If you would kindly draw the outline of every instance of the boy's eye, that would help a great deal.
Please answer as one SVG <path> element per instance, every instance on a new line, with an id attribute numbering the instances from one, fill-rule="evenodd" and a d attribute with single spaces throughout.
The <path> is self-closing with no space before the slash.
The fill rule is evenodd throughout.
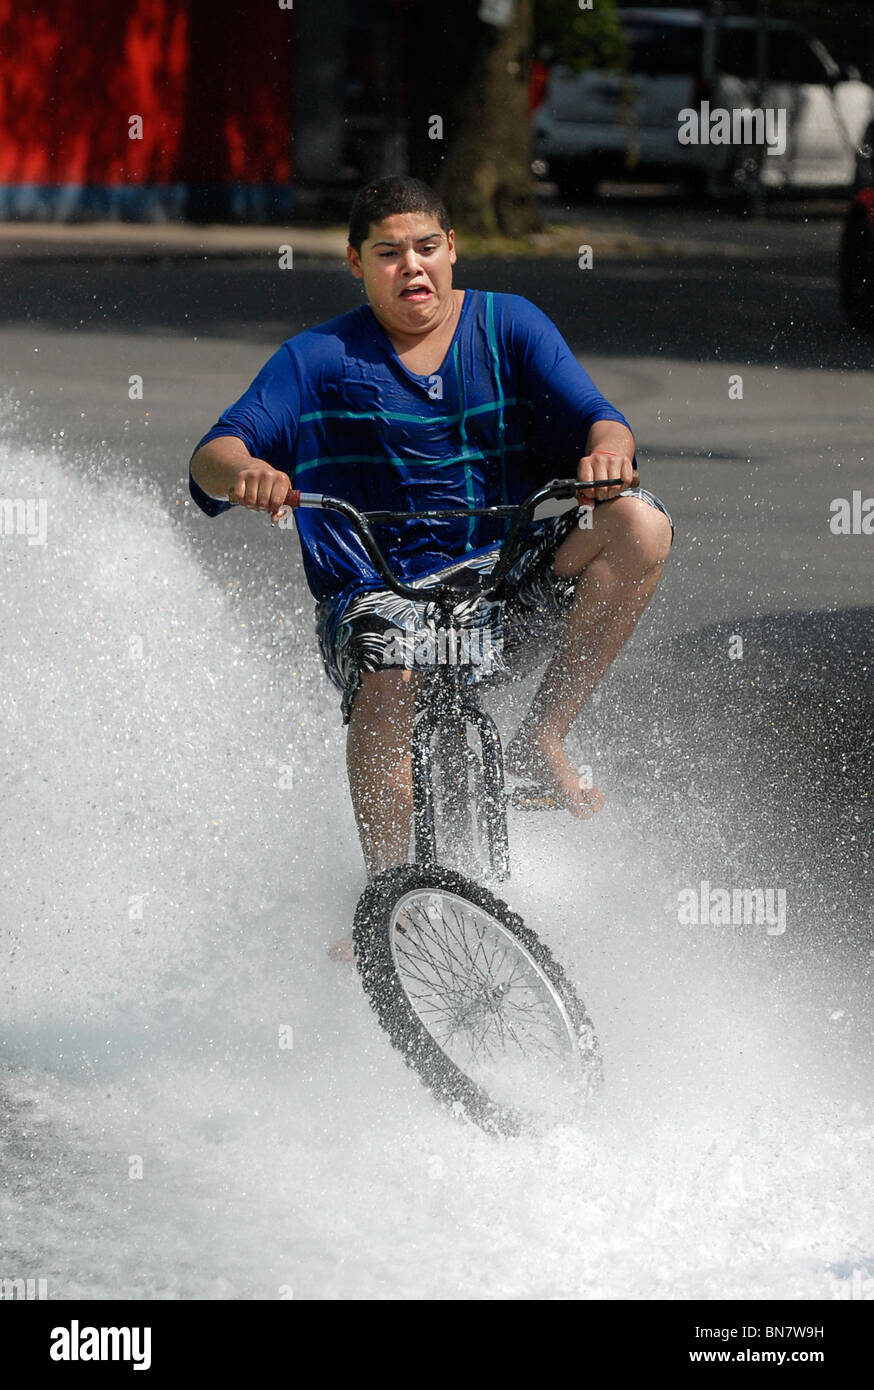
<path id="1" fill-rule="evenodd" d="M 421 248 L 423 254 L 431 254 L 438 249 L 439 243 L 430 243 Z M 380 258 L 384 259 L 394 256 L 397 252 L 393 250 L 385 250 L 382 252 L 378 253 Z"/>

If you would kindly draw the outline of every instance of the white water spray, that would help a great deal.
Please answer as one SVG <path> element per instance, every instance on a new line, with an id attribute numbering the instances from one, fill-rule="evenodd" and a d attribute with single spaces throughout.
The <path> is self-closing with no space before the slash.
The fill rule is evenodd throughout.
<path id="1" fill-rule="evenodd" d="M 81 472 L 58 456 L 5 451 L 0 495 L 46 501 L 46 545 L 9 533 L 0 540 L 0 641 L 4 670 L 2 853 L 4 979 L 0 1036 L 3 1274 L 48 1278 L 52 1297 L 814 1298 L 874 1295 L 871 1169 L 874 1147 L 865 991 L 857 956 L 780 938 L 679 925 L 657 845 L 635 846 L 620 787 L 600 822 L 583 828 L 563 816 L 511 824 L 517 872 L 505 895 L 552 947 L 579 986 L 601 1035 L 608 1079 L 601 1107 L 536 1137 L 496 1142 L 442 1113 L 382 1037 L 352 971 L 329 961 L 324 947 L 348 929 L 363 874 L 345 782 L 335 692 L 327 693 L 313 649 L 309 604 L 278 631 L 275 611 L 208 576 L 155 495 Z M 695 848 L 695 825 L 670 826 L 671 842 Z M 213 522 L 223 545 L 233 547 L 233 518 Z M 236 553 L 228 579 L 251 562 Z"/>

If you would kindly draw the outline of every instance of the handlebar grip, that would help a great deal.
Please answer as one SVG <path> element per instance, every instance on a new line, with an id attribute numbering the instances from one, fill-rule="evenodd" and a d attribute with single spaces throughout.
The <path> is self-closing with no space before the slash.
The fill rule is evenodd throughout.
<path id="1" fill-rule="evenodd" d="M 608 486 L 615 486 L 617 480 L 606 480 L 602 482 L 580 483 L 580 488 L 598 488 Z M 640 487 L 640 475 L 639 470 L 635 468 L 632 472 L 632 478 L 629 487 Z"/>
<path id="2" fill-rule="evenodd" d="M 293 510 L 299 507 L 301 503 L 302 493 L 300 489 L 290 489 L 281 506 L 286 506 Z M 245 505 L 233 501 L 229 498 L 229 505 L 233 507 L 239 507 Z"/>

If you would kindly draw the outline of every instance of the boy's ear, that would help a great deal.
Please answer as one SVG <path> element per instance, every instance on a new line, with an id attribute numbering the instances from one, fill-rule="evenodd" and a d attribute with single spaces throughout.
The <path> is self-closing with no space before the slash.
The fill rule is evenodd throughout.
<path id="1" fill-rule="evenodd" d="M 347 263 L 353 274 L 358 278 L 363 278 L 363 271 L 359 253 L 351 245 L 347 245 L 346 250 Z"/>

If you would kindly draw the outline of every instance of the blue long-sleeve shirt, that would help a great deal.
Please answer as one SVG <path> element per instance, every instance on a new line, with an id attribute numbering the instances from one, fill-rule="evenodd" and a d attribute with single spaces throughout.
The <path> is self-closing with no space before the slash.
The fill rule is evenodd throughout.
<path id="1" fill-rule="evenodd" d="M 252 455 L 287 473 L 294 487 L 344 498 L 363 510 L 415 510 L 517 502 L 550 477 L 574 476 L 592 424 L 600 419 L 628 423 L 597 389 L 551 321 L 529 301 L 516 295 L 467 290 L 453 339 L 438 372 L 423 377 L 407 370 L 369 306 L 362 306 L 287 340 L 264 366 L 248 389 L 202 438 L 196 448 L 219 436 L 239 436 Z M 337 514 L 303 508 L 295 513 L 308 585 L 317 601 L 336 600 L 337 616 L 356 593 L 382 584 L 348 522 Z M 487 517 L 409 522 L 375 531 L 393 569 L 406 580 L 436 570 L 494 542 L 504 534 L 504 523 Z M 230 505 L 209 497 L 190 475 L 191 496 L 207 515 L 216 516 Z"/>

